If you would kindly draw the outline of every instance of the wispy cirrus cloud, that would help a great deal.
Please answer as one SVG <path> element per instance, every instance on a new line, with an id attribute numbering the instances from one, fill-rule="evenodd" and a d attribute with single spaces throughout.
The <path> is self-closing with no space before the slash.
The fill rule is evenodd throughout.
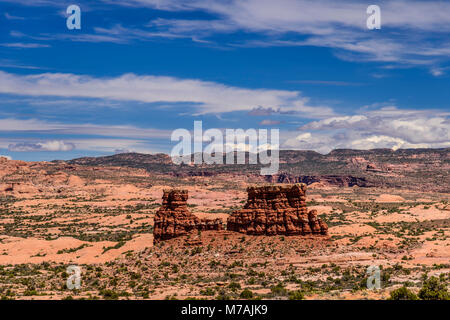
<path id="1" fill-rule="evenodd" d="M 36 66 L 22 64 L 22 63 L 9 59 L 0 59 L 0 67 L 4 68 L 21 69 L 26 69 L 35 70 L 44 69 L 44 68 Z"/>
<path id="2" fill-rule="evenodd" d="M 86 42 L 109 42 L 119 44 L 127 44 L 133 41 L 145 41 L 163 38 L 173 39 L 188 38 L 200 43 L 213 44 L 217 41 L 214 36 L 223 34 L 246 33 L 245 39 L 224 41 L 221 39 L 219 46 L 244 47 L 291 46 L 310 46 L 331 48 L 338 58 L 351 61 L 366 61 L 428 67 L 432 75 L 441 76 L 444 71 L 442 64 L 446 63 L 450 54 L 449 34 L 450 30 L 450 3 L 443 1 L 407 0 L 391 1 L 384 0 L 377 3 L 381 8 L 382 30 L 367 30 L 366 25 L 368 2 L 355 0 L 337 2 L 333 0 L 245 0 L 214 1 L 208 0 L 120 0 L 116 1 L 104 0 L 95 4 L 97 10 L 110 10 L 110 6 L 122 6 L 128 8 L 141 8 L 171 12 L 203 12 L 205 17 L 201 19 L 171 18 L 155 18 L 140 26 L 132 26 L 122 25 L 120 21 L 105 27 L 94 27 L 93 31 L 70 35 L 62 33 L 56 34 L 30 35 L 30 38 L 42 37 L 51 40 Z M 19 0 L 21 5 L 41 5 L 54 6 L 58 1 L 44 0 L 37 1 Z M 83 9 L 91 5 L 83 2 Z"/>
<path id="3" fill-rule="evenodd" d="M 307 84 L 316 85 L 335 86 L 359 86 L 363 84 L 361 83 L 351 82 L 343 81 L 323 80 L 298 80 L 296 81 L 290 81 L 288 82 L 293 83 Z"/>
<path id="4" fill-rule="evenodd" d="M 32 118 L 30 119 L 5 118 L 0 120 L 0 132 L 21 133 L 34 133 L 58 135 L 88 135 L 97 136 L 118 137 L 137 138 L 146 139 L 150 138 L 159 139 L 169 139 L 171 134 L 171 130 L 167 130 L 148 128 L 142 128 L 134 126 L 122 125 L 103 125 L 82 123 L 78 124 L 57 122 L 51 122 Z"/>
<path id="5" fill-rule="evenodd" d="M 7 12 L 6 13 L 5 11 L 4 16 L 7 20 L 25 20 L 25 18 L 24 17 L 12 15 Z"/>
<path id="6" fill-rule="evenodd" d="M 12 48 L 24 49 L 35 48 L 46 48 L 51 46 L 47 44 L 35 43 L 31 43 L 17 42 L 15 43 L 1 43 L 0 46 Z"/>
<path id="7" fill-rule="evenodd" d="M 153 31 L 136 28 L 125 27 L 120 24 L 117 24 L 110 27 L 94 27 L 91 33 L 70 34 L 58 33 L 52 34 L 44 33 L 37 37 L 23 34 L 22 37 L 26 37 L 32 39 L 39 39 L 47 41 L 64 40 L 75 42 L 104 43 L 128 44 L 134 41 L 149 41 L 162 38 L 176 39 L 177 38 L 183 38 L 183 36 L 171 33 L 159 31 Z"/>
<path id="8" fill-rule="evenodd" d="M 146 26 L 167 34 L 200 39 L 208 39 L 216 34 L 231 33 L 242 31 L 250 35 L 244 42 L 229 43 L 236 46 L 308 46 L 329 47 L 337 50 L 336 55 L 342 59 L 371 61 L 417 65 L 437 65 L 448 60 L 450 45 L 448 38 L 450 30 L 450 3 L 441 1 L 381 1 L 377 3 L 382 9 L 382 31 L 367 31 L 366 24 L 368 3 L 364 1 L 352 1 L 338 2 L 331 0 L 279 0 L 216 1 L 202 0 L 193 1 L 149 0 L 134 0 L 132 1 L 114 1 L 116 5 L 143 7 L 168 11 L 203 11 L 210 14 L 211 18 L 199 20 L 177 19 L 154 19 Z"/>

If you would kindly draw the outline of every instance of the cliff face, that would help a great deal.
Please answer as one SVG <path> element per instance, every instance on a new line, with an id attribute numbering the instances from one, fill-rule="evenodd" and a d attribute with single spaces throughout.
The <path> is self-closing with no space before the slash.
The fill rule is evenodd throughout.
<path id="1" fill-rule="evenodd" d="M 207 220 L 209 219 L 200 219 L 191 213 L 189 211 L 187 206 L 188 192 L 187 190 L 164 190 L 162 205 L 156 213 L 154 221 L 154 243 L 161 241 L 181 236 L 193 231 L 216 230 L 223 230 L 223 225 L 221 219 Z"/>
<path id="2" fill-rule="evenodd" d="M 248 199 L 243 209 L 233 212 L 227 220 L 227 230 L 234 231 L 251 235 L 306 235 L 310 234 L 319 235 L 326 235 L 328 231 L 328 227 L 321 219 L 317 217 L 317 210 L 308 211 L 306 204 L 306 184 L 295 184 L 288 186 L 273 186 L 251 187 L 247 189 L 248 195 Z"/>
<path id="3" fill-rule="evenodd" d="M 355 186 L 364 187 L 368 187 L 372 185 L 368 182 L 366 178 L 361 177 L 347 176 L 328 175 L 308 176 L 299 176 L 286 173 L 281 173 L 276 175 L 270 176 L 266 176 L 266 181 L 270 183 L 304 183 L 308 185 L 317 182 L 340 187 L 351 187 Z"/>

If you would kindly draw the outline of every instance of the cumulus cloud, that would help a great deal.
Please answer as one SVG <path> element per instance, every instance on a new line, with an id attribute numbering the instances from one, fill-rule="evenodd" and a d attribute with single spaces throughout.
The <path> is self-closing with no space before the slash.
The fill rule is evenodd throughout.
<path id="1" fill-rule="evenodd" d="M 164 151 L 157 143 L 153 144 L 146 140 L 124 139 L 106 138 L 108 139 L 94 138 L 79 138 L 67 139 L 63 141 L 50 141 L 42 142 L 31 140 L 33 139 L 26 140 L 18 138 L 0 138 L 0 148 L 5 148 L 10 150 L 8 151 L 23 152 L 50 151 L 70 151 L 76 148 L 77 150 L 92 151 L 106 153 L 119 153 L 128 152 L 151 153 Z M 164 143 L 165 146 L 168 143 Z"/>
<path id="2" fill-rule="evenodd" d="M 331 115 L 333 111 L 327 107 L 309 105 L 309 99 L 297 91 L 262 89 L 250 89 L 228 86 L 219 83 L 190 79 L 181 79 L 172 77 L 156 76 L 141 76 L 130 73 L 118 77 L 108 78 L 100 78 L 82 75 L 58 73 L 46 73 L 34 75 L 18 75 L 0 71 L 0 93 L 35 96 L 75 97 L 108 99 L 112 100 L 133 101 L 152 103 L 158 102 L 175 103 L 189 103 L 195 105 L 193 113 L 220 113 L 249 110 L 256 108 L 264 108 L 281 112 L 291 112 L 314 118 L 318 118 Z"/>
<path id="3" fill-rule="evenodd" d="M 350 129 L 361 132 L 369 132 L 378 135 L 385 135 L 397 137 L 412 143 L 433 143 L 446 142 L 450 141 L 450 128 L 448 121 L 450 113 L 439 112 L 431 110 L 403 110 L 392 107 L 387 107 L 365 113 L 366 114 L 344 117 L 334 117 L 308 123 L 300 128 L 302 130 L 325 130 Z"/>
<path id="4" fill-rule="evenodd" d="M 4 155 L 0 155 L 0 158 L 5 158 L 9 160 L 13 160 L 12 159 L 10 156 Z"/>
<path id="5" fill-rule="evenodd" d="M 305 132 L 292 137 L 287 139 L 282 143 L 281 147 L 282 149 L 305 150 L 313 150 L 322 153 L 327 153 L 336 147 L 335 142 L 333 138 L 329 136 L 321 134 L 314 134 L 314 135 L 309 132 Z"/>
<path id="6" fill-rule="evenodd" d="M 310 149 L 325 153 L 335 149 L 347 148 L 358 149 L 387 148 L 395 149 L 404 148 L 430 148 L 450 147 L 450 113 L 427 110 L 403 110 L 393 107 L 386 107 L 378 110 L 368 111 L 363 114 L 350 116 L 334 117 L 311 122 L 299 128 L 302 133 L 286 139 L 282 148 Z"/>
<path id="7" fill-rule="evenodd" d="M 70 151 L 75 149 L 75 144 L 62 141 L 53 140 L 55 141 L 49 141 L 33 143 L 26 142 L 20 143 L 11 144 L 7 147 L 9 151 L 20 152 L 24 152 L 47 151 Z"/>
<path id="8" fill-rule="evenodd" d="M 265 108 L 261 106 L 257 106 L 259 107 L 254 108 L 248 112 L 248 115 L 255 116 L 268 116 L 275 113 L 278 113 L 278 111 L 271 108 Z"/>

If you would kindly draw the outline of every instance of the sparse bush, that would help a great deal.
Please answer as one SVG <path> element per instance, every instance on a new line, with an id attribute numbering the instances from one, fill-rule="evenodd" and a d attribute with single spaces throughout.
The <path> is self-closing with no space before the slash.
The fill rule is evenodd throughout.
<path id="1" fill-rule="evenodd" d="M 119 296 L 117 292 L 116 292 L 112 290 L 107 289 L 100 291 L 100 293 L 104 299 L 109 300 L 117 300 Z"/>
<path id="2" fill-rule="evenodd" d="M 416 294 L 415 294 L 410 290 L 404 286 L 401 287 L 390 292 L 390 298 L 387 299 L 389 300 L 418 300 L 418 298 Z"/>
<path id="3" fill-rule="evenodd" d="M 304 300 L 304 296 L 302 292 L 299 290 L 295 290 L 297 291 L 290 291 L 289 294 L 289 299 L 292 300 Z"/>
<path id="4" fill-rule="evenodd" d="M 204 290 L 200 290 L 200 294 L 202 295 L 209 296 L 214 296 L 215 292 L 215 290 L 211 288 L 207 288 Z"/>
<path id="5" fill-rule="evenodd" d="M 231 282 L 228 287 L 233 291 L 238 290 L 236 289 L 241 289 L 241 285 L 239 283 L 235 282 Z"/>
<path id="6" fill-rule="evenodd" d="M 445 282 L 440 281 L 437 277 L 432 277 L 426 280 L 425 280 L 422 288 L 419 292 L 419 297 L 424 300 L 450 300 L 450 296 L 447 290 L 447 286 Z"/>
<path id="7" fill-rule="evenodd" d="M 240 294 L 240 298 L 245 299 L 249 299 L 253 298 L 253 292 L 247 288 L 243 290 Z"/>
<path id="8" fill-rule="evenodd" d="M 280 282 L 275 286 L 271 287 L 271 292 L 275 295 L 280 296 L 285 295 L 287 294 L 287 290 L 285 289 L 283 284 Z"/>

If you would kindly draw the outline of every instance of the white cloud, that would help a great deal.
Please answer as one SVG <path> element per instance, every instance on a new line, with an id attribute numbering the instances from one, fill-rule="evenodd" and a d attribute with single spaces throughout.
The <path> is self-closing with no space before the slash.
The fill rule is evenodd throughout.
<path id="1" fill-rule="evenodd" d="M 27 142 L 15 143 L 8 146 L 8 151 L 21 152 L 44 151 L 70 151 L 75 149 L 75 144 L 69 142 L 53 140 L 54 141 L 48 141 L 33 143 Z"/>
<path id="2" fill-rule="evenodd" d="M 55 134 L 78 135 L 112 136 L 119 137 L 146 138 L 159 138 L 166 139 L 170 138 L 171 131 L 169 130 L 154 129 L 150 128 L 140 128 L 132 126 L 120 125 L 106 125 L 84 124 L 71 124 L 55 122 L 49 122 L 36 119 L 21 119 L 7 118 L 5 119 L 0 119 L 0 132 L 23 132 L 32 133 Z"/>
<path id="3" fill-rule="evenodd" d="M 304 0 L 245 0 L 218 1 L 202 0 L 191 1 L 153 0 L 134 0 L 132 1 L 114 1 L 118 5 L 145 7 L 169 11 L 204 11 L 214 15 L 214 19 L 195 20 L 177 19 L 156 19 L 150 22 L 149 26 L 162 33 L 194 38 L 202 38 L 219 33 L 230 33 L 241 31 L 266 35 L 267 39 L 255 41 L 251 40 L 245 43 L 250 46 L 320 46 L 343 49 L 346 53 L 338 52 L 338 56 L 345 59 L 360 59 L 387 62 L 397 62 L 409 64 L 434 64 L 436 58 L 447 59 L 450 47 L 446 33 L 450 32 L 450 3 L 442 1 L 383 1 L 379 4 L 381 8 L 382 26 L 381 32 L 367 31 L 366 24 L 368 3 L 364 1 Z M 301 36 L 294 40 L 283 39 L 286 34 Z M 355 56 L 347 53 L 358 54 Z"/>
<path id="4" fill-rule="evenodd" d="M 264 119 L 266 120 L 262 120 L 259 124 L 259 125 L 264 126 L 273 126 L 281 124 L 281 121 L 276 120 Z"/>
<path id="5" fill-rule="evenodd" d="M 441 76 L 445 74 L 445 70 L 449 69 L 450 68 L 435 67 L 430 69 L 430 73 L 434 76 L 437 77 Z"/>
<path id="6" fill-rule="evenodd" d="M 46 44 L 32 43 L 1 43 L 0 46 L 8 47 L 13 48 L 25 49 L 30 48 L 44 48 L 49 47 L 51 46 Z"/>
<path id="7" fill-rule="evenodd" d="M 165 130 L 149 128 L 140 128 L 132 126 L 116 125 L 72 124 L 53 122 L 49 122 L 36 119 L 20 119 L 9 118 L 5 119 L 0 119 L 0 132 L 7 132 L 10 138 L 0 138 L 0 149 L 8 149 L 11 151 L 23 152 L 36 151 L 69 151 L 75 149 L 80 150 L 110 153 L 127 150 L 131 152 L 150 153 L 166 151 L 172 130 Z M 11 137 L 19 135 L 17 133 L 26 134 L 33 136 L 50 135 L 58 137 L 53 140 L 46 141 L 36 138 L 27 138 Z M 81 136 L 81 138 L 75 138 L 72 136 Z"/>
<path id="8" fill-rule="evenodd" d="M 333 143 L 333 139 L 327 135 L 315 134 L 314 135 L 309 132 L 304 132 L 293 137 L 286 139 L 281 145 L 281 149 L 289 149 L 310 150 L 314 150 L 321 153 L 327 153 L 334 148 Z"/>
<path id="9" fill-rule="evenodd" d="M 409 143 L 399 138 L 381 135 L 377 136 L 378 135 L 373 135 L 368 137 L 351 141 L 350 144 L 352 149 L 364 149 L 385 148 L 389 148 L 395 150 L 402 148 L 426 148 L 430 145 L 423 143 L 415 144 Z"/>
<path id="10" fill-rule="evenodd" d="M 34 70 L 43 69 L 43 68 L 35 66 L 27 65 L 22 64 L 10 59 L 0 59 L 0 67 L 5 68 L 24 69 L 29 69 Z"/>
<path id="11" fill-rule="evenodd" d="M 52 5 L 56 5 L 61 4 L 59 0 L 0 0 L 0 2 L 11 2 L 11 3 L 24 5 L 31 6 L 37 6 Z"/>
<path id="12" fill-rule="evenodd" d="M 91 138 L 87 139 L 67 139 L 76 145 L 78 150 L 84 150 L 100 152 L 116 153 L 119 151 L 124 152 L 125 149 L 129 152 L 150 153 L 154 153 L 155 151 L 150 145 L 149 147 L 149 142 L 144 140 L 126 139 L 106 139 Z"/>
<path id="13" fill-rule="evenodd" d="M 288 137 L 281 146 L 285 148 L 308 149 L 326 153 L 334 149 L 350 148 L 355 149 L 390 148 L 394 149 L 403 148 L 439 148 L 450 147 L 450 113 L 431 110 L 403 110 L 392 107 L 386 107 L 376 110 L 368 111 L 362 114 L 352 116 L 334 117 L 311 122 L 299 128 L 303 133 Z"/>
<path id="14" fill-rule="evenodd" d="M 64 140 L 59 140 L 41 141 L 31 138 L 0 138 L 0 149 L 7 149 L 14 152 L 32 152 L 51 151 L 55 152 L 60 151 L 71 151 L 75 149 L 79 151 L 90 151 L 106 153 L 128 152 L 151 153 L 168 151 L 161 147 L 146 140 L 129 139 L 125 138 L 121 139 L 111 138 L 64 138 Z"/>
<path id="15" fill-rule="evenodd" d="M 219 15 L 222 20 L 247 30 L 288 31 L 314 31 L 319 34 L 332 32 L 330 25 L 337 24 L 343 26 L 351 26 L 361 28 L 366 28 L 366 10 L 368 2 L 352 0 L 343 2 L 338 2 L 331 0 L 248 0 L 244 1 L 240 0 L 222 1 L 200 0 L 132 0 L 120 1 L 102 0 L 105 2 L 118 5 L 142 7 L 148 7 L 161 10 L 172 11 L 191 11 L 198 10 L 205 11 Z M 397 1 L 383 1 L 379 4 L 382 11 L 382 20 L 384 25 L 391 27 L 424 29 L 425 30 L 438 28 L 442 31 L 448 30 L 450 19 L 447 14 L 450 10 L 450 4 L 442 1 L 412 1 L 401 0 Z"/>
<path id="16" fill-rule="evenodd" d="M 324 127 L 333 128 L 343 128 L 348 127 L 356 123 L 359 123 L 367 119 L 367 117 L 363 115 L 357 115 L 353 116 L 345 116 L 328 118 L 318 121 L 316 121 L 309 123 L 302 128 L 305 129 L 311 129 L 316 130 L 320 129 Z"/>
<path id="17" fill-rule="evenodd" d="M 4 15 L 7 20 L 25 20 L 25 18 L 24 17 L 16 16 L 10 14 L 6 12 L 5 13 Z"/>
<path id="18" fill-rule="evenodd" d="M 156 76 L 139 76 L 132 73 L 113 78 L 97 78 L 88 76 L 59 73 L 46 73 L 34 75 L 18 75 L 0 71 L 0 93 L 35 96 L 78 97 L 130 101 L 179 103 L 184 102 L 195 104 L 195 108 L 191 113 L 222 113 L 249 110 L 263 106 L 265 108 L 280 109 L 285 112 L 289 111 L 313 118 L 318 118 L 332 115 L 333 111 L 327 107 L 316 107 L 308 105 L 309 99 L 302 96 L 299 91 L 260 89 L 250 89 L 228 86 L 219 83 L 190 79 L 181 79 L 172 77 Z"/>
<path id="19" fill-rule="evenodd" d="M 9 160 L 13 160 L 12 159 L 10 156 L 4 155 L 0 155 L 0 158 L 5 158 Z"/>
<path id="20" fill-rule="evenodd" d="M 158 18 L 150 21 L 143 27 L 128 27 L 118 24 L 107 27 L 94 27 L 94 32 L 77 35 L 55 34 L 28 37 L 32 39 L 61 40 L 91 42 L 109 42 L 125 44 L 135 40 L 144 41 L 162 37 L 172 39 L 183 37 L 197 42 L 210 44 L 214 41 L 208 38 L 217 34 L 246 32 L 246 39 L 238 43 L 221 43 L 217 45 L 252 46 L 317 46 L 334 48 L 338 57 L 347 60 L 361 60 L 413 65 L 425 65 L 434 66 L 447 59 L 450 51 L 450 43 L 447 36 L 450 31 L 450 3 L 443 1 L 407 0 L 391 1 L 382 1 L 377 4 L 381 7 L 382 30 L 367 31 L 366 23 L 368 2 L 353 0 L 348 1 L 322 0 L 231 0 L 227 1 L 195 0 L 102 0 L 108 5 L 118 5 L 128 7 L 141 7 L 173 12 L 180 11 L 200 11 L 209 14 L 207 19 L 178 19 Z M 22 5 L 55 5 L 57 1 L 45 0 L 35 1 L 19 0 Z"/>
<path id="21" fill-rule="evenodd" d="M 362 115 L 358 115 L 345 117 L 334 117 L 317 121 L 311 122 L 300 128 L 302 130 L 326 130 L 349 129 L 361 132 L 370 132 L 379 135 L 387 135 L 397 137 L 412 143 L 433 143 L 446 142 L 450 141 L 450 127 L 448 118 L 450 113 L 442 112 L 431 110 L 403 110 L 392 107 L 386 107 L 378 110 L 370 111 Z"/>

